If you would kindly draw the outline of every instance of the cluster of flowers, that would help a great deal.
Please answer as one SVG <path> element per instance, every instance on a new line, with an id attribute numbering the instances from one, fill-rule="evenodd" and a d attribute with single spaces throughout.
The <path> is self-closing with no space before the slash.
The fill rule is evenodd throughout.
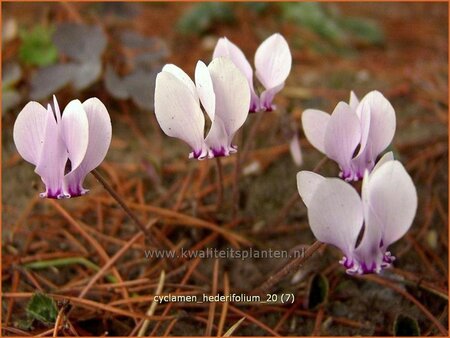
<path id="1" fill-rule="evenodd" d="M 310 226 L 317 240 L 339 247 L 345 255 L 341 261 L 349 273 L 372 273 L 390 265 L 394 258 L 386 248 L 404 235 L 411 225 L 417 208 L 417 195 L 413 182 L 401 163 L 393 159 L 392 153 L 387 153 L 376 163 L 377 158 L 390 144 L 395 132 L 395 111 L 387 99 L 379 92 L 373 90 L 360 101 L 352 91 L 349 103 L 340 102 L 331 115 L 318 110 L 308 109 L 302 114 L 302 122 L 306 137 L 317 149 L 338 163 L 341 170 L 338 178 L 325 178 L 312 172 L 302 171 L 297 175 L 298 190 L 307 208 Z M 175 65 L 167 64 L 157 76 L 155 91 L 155 114 L 160 127 L 168 136 L 181 139 L 193 149 L 188 158 L 203 159 L 229 155 L 237 151 L 237 146 L 231 143 L 234 135 L 244 123 L 250 113 L 274 110 L 273 97 L 282 89 L 291 69 L 292 57 L 286 40 L 278 32 L 266 39 L 256 50 L 254 63 L 256 77 L 264 89 L 258 96 L 253 80 L 253 69 L 241 50 L 226 38 L 220 38 L 214 50 L 212 61 L 207 66 L 200 60 L 195 67 L 195 84 L 184 71 Z M 40 175 L 46 187 L 40 197 L 55 198 L 69 198 L 83 195 L 88 191 L 82 186 L 86 175 L 103 161 L 111 141 L 111 122 L 105 106 L 96 97 L 83 102 L 72 100 L 61 114 L 55 96 L 52 107 L 49 103 L 47 110 L 37 102 L 29 102 L 19 114 L 14 126 L 14 141 L 19 152 L 24 159 L 36 166 L 35 172 Z M 363 179 L 361 196 L 348 182 Z M 203 109 L 211 121 L 209 133 L 204 137 L 205 119 Z"/>
<path id="2" fill-rule="evenodd" d="M 165 65 L 161 72 L 157 75 L 155 93 L 155 115 L 163 131 L 169 136 L 181 139 L 193 149 L 188 157 L 199 159 L 227 156 L 237 151 L 237 147 L 232 144 L 233 136 L 246 120 L 249 112 L 269 111 L 275 108 L 272 102 L 275 95 L 284 87 L 284 83 L 290 72 L 292 61 L 291 54 L 286 40 L 279 34 L 273 34 L 260 45 L 255 54 L 255 60 L 256 76 L 265 89 L 260 96 L 256 94 L 253 82 L 253 71 L 251 66 L 240 49 L 226 38 L 220 38 L 213 52 L 213 59 L 207 67 L 202 61 L 198 62 L 195 71 L 195 84 L 183 70 L 172 64 Z M 209 131 L 205 139 L 204 134 L 205 121 L 200 102 L 212 123 Z"/>
<path id="3" fill-rule="evenodd" d="M 374 91 L 367 94 L 360 102 L 352 91 L 349 104 L 340 101 L 331 115 L 319 110 L 310 109 L 303 112 L 302 122 L 306 137 L 316 148 L 338 164 L 341 170 L 340 178 L 326 178 L 309 171 L 302 171 L 297 174 L 298 191 L 308 210 L 308 219 L 312 231 L 318 240 L 338 247 L 344 254 L 341 263 L 349 274 L 379 273 L 381 269 L 390 266 L 395 258 L 386 248 L 403 236 L 411 226 L 417 207 L 417 194 L 413 181 L 401 163 L 394 159 L 392 152 L 385 153 L 376 163 L 377 157 L 390 145 L 395 132 L 395 111 L 387 99 L 380 92 Z M 349 181 L 355 181 L 362 178 L 361 197 Z"/>

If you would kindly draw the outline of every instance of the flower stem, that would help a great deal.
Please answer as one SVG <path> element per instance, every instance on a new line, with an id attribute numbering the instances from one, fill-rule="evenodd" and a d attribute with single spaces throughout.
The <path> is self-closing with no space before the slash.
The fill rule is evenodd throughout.
<path id="1" fill-rule="evenodd" d="M 274 285 L 290 273 L 296 270 L 300 267 L 320 248 L 326 244 L 316 241 L 310 246 L 309 246 L 304 255 L 295 258 L 286 263 L 280 270 L 273 275 L 268 278 L 261 286 L 249 293 L 255 295 L 257 294 L 261 294 L 269 291 L 273 285 Z"/>
<path id="2" fill-rule="evenodd" d="M 217 177 L 218 191 L 218 195 L 216 205 L 216 209 L 217 211 L 221 209 L 222 204 L 223 200 L 223 190 L 224 192 L 223 183 L 223 176 L 222 163 L 220 158 L 216 157 Z"/>
<path id="3" fill-rule="evenodd" d="M 234 220 L 236 218 L 238 211 L 240 202 L 239 200 L 240 198 L 238 184 L 240 177 L 241 172 L 241 168 L 245 161 L 247 156 L 251 149 L 253 145 L 256 132 L 262 120 L 262 112 L 257 113 L 256 120 L 252 125 L 248 135 L 246 139 L 245 143 L 242 148 L 242 152 L 238 152 L 235 163 L 234 177 L 233 192 L 233 211 L 232 215 Z"/>
<path id="4" fill-rule="evenodd" d="M 126 204 L 123 200 L 109 184 L 100 174 L 96 168 L 91 172 L 95 178 L 100 182 L 107 191 L 116 201 L 128 215 L 145 235 L 153 244 L 155 244 L 153 238 L 151 234 L 146 227 L 137 217 Z"/>

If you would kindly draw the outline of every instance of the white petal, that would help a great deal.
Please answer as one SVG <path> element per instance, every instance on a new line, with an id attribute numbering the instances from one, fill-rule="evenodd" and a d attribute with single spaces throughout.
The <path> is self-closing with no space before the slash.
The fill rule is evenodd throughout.
<path id="1" fill-rule="evenodd" d="M 198 96 L 195 84 L 194 83 L 191 79 L 182 69 L 177 66 L 173 64 L 167 64 L 162 68 L 162 72 L 168 72 L 170 73 L 183 82 L 189 89 L 194 97 L 198 100 Z"/>
<path id="2" fill-rule="evenodd" d="M 82 103 L 87 116 L 89 125 L 89 142 L 85 158 L 82 165 L 89 171 L 90 171 L 97 167 L 102 162 L 105 157 L 110 145 L 112 136 L 112 128 L 110 116 L 104 104 L 97 98 L 93 97 Z"/>
<path id="3" fill-rule="evenodd" d="M 339 102 L 329 120 L 325 134 L 325 152 L 328 157 L 336 161 L 340 166 L 343 171 L 344 178 L 349 173 L 345 172 L 350 169 L 350 165 L 354 152 L 360 141 L 361 137 L 361 129 L 360 122 L 356 114 L 352 110 L 349 105 L 343 102 Z"/>
<path id="4" fill-rule="evenodd" d="M 290 73 L 292 62 L 292 56 L 287 42 L 281 34 L 275 33 L 261 43 L 255 54 L 255 60 L 256 76 L 267 90 L 278 86 L 284 82 Z"/>
<path id="5" fill-rule="evenodd" d="M 394 160 L 394 156 L 392 151 L 385 153 L 378 161 L 374 167 L 372 171 L 372 173 L 376 171 L 382 165 L 387 162 L 392 161 Z"/>
<path id="6" fill-rule="evenodd" d="M 330 115 L 325 112 L 319 110 L 313 109 L 308 109 L 303 112 L 302 117 L 302 124 L 305 135 L 308 140 L 316 149 L 325 154 L 325 133 L 330 119 Z"/>
<path id="7" fill-rule="evenodd" d="M 14 142 L 19 153 L 28 162 L 37 165 L 44 140 L 46 122 L 47 118 L 47 110 L 39 103 L 32 101 L 25 106 L 18 115 L 14 125 L 13 134 Z"/>
<path id="8" fill-rule="evenodd" d="M 272 103 L 274 98 L 276 94 L 284 88 L 284 83 L 281 83 L 281 84 L 275 87 L 265 90 L 261 93 L 259 102 L 260 108 L 261 110 L 266 111 L 271 111 L 275 110 L 276 106 Z"/>
<path id="9" fill-rule="evenodd" d="M 355 110 L 357 115 L 360 120 L 361 128 L 361 135 L 360 148 L 356 157 L 354 158 L 362 157 L 366 150 L 367 143 L 369 140 L 369 136 L 371 124 L 371 109 L 366 100 L 358 105 L 356 110 Z"/>
<path id="10" fill-rule="evenodd" d="M 363 112 L 358 112 L 360 115 L 364 113 L 365 105 L 367 105 L 370 109 L 370 126 L 368 134 L 367 147 L 370 147 L 370 153 L 375 158 L 384 150 L 388 147 L 392 140 L 395 133 L 396 125 L 396 118 L 394 109 L 388 100 L 378 91 L 372 91 L 365 96 L 358 107 Z"/>
<path id="11" fill-rule="evenodd" d="M 190 145 L 196 154 L 203 152 L 204 146 L 204 141 L 203 134 L 205 121 L 203 113 L 200 108 L 198 99 L 192 92 L 185 83 L 170 73 L 165 71 L 159 73 L 156 78 L 155 99 L 155 114 L 158 122 L 163 131 L 169 136 L 178 138 Z"/>
<path id="12" fill-rule="evenodd" d="M 198 95 L 203 106 L 211 121 L 215 120 L 214 119 L 215 111 L 215 95 L 212 80 L 208 68 L 202 61 L 198 61 L 195 72 L 195 82 L 197 90 Z"/>
<path id="13" fill-rule="evenodd" d="M 46 192 L 40 195 L 42 197 L 57 198 L 61 198 L 65 196 L 63 178 L 66 164 L 68 157 L 67 149 L 64 142 L 61 137 L 60 128 L 56 121 L 54 114 L 50 105 L 48 105 L 46 116 L 46 122 L 41 154 L 40 154 L 35 171 L 40 176 L 46 187 Z"/>
<path id="14" fill-rule="evenodd" d="M 105 157 L 110 145 L 112 134 L 112 127 L 109 114 L 105 106 L 99 99 L 94 97 L 87 100 L 82 105 L 86 113 L 89 126 L 89 141 L 85 156 L 79 167 L 65 176 L 68 193 L 73 196 L 78 196 L 84 194 L 86 191 L 82 185 L 87 174 L 98 166 L 102 162 Z"/>
<path id="15" fill-rule="evenodd" d="M 341 249 L 347 257 L 351 257 L 356 244 L 357 238 L 361 230 L 363 223 L 363 211 L 361 199 L 355 189 L 349 184 L 337 178 L 328 178 L 319 184 L 309 203 L 308 212 L 309 221 L 312 232 L 319 241 L 332 244 Z"/>
<path id="16" fill-rule="evenodd" d="M 259 99 L 255 92 L 254 88 L 253 79 L 253 71 L 251 66 L 241 49 L 234 44 L 226 38 L 220 38 L 217 43 L 213 53 L 213 59 L 219 57 L 225 57 L 230 58 L 237 68 L 243 73 L 246 78 L 248 82 L 251 94 L 251 102 L 250 111 L 257 111 L 259 108 Z"/>
<path id="17" fill-rule="evenodd" d="M 249 83 L 251 83 L 253 88 L 253 71 L 251 66 L 244 54 L 239 47 L 238 47 L 233 43 L 226 38 L 220 38 L 217 43 L 213 53 L 213 59 L 220 57 L 225 57 L 230 58 L 235 65 L 244 75 L 247 79 Z"/>
<path id="18" fill-rule="evenodd" d="M 298 191 L 306 207 L 309 207 L 311 200 L 319 185 L 326 180 L 324 177 L 316 173 L 309 171 L 301 171 L 297 173 L 297 185 Z"/>
<path id="19" fill-rule="evenodd" d="M 223 123 L 226 132 L 228 136 L 228 146 L 231 146 L 231 140 L 235 133 L 244 123 L 248 115 L 248 109 L 250 102 L 250 91 L 246 79 L 238 68 L 234 65 L 232 61 L 226 58 L 215 58 L 208 67 L 210 72 L 216 98 L 216 115 Z M 216 117 L 212 123 L 214 125 Z"/>
<path id="20" fill-rule="evenodd" d="M 359 104 L 359 100 L 355 93 L 352 91 L 351 90 L 350 95 L 349 104 L 351 108 L 355 111 L 356 111 L 357 107 Z"/>
<path id="21" fill-rule="evenodd" d="M 53 95 L 54 111 L 56 118 L 57 123 L 59 123 L 61 120 L 61 113 L 57 99 L 55 95 Z"/>
<path id="22" fill-rule="evenodd" d="M 417 207 L 417 193 L 413 181 L 403 166 L 399 161 L 393 160 L 384 163 L 375 171 L 371 174 L 364 190 L 366 196 L 364 196 L 364 202 L 371 211 L 376 222 L 381 229 L 383 236 L 383 246 L 386 247 L 390 244 L 396 241 L 404 235 L 410 227 L 414 218 Z"/>
<path id="23" fill-rule="evenodd" d="M 83 160 L 85 156 L 89 141 L 89 129 L 87 116 L 82 104 L 79 100 L 72 100 L 66 107 L 63 112 L 60 127 L 60 135 L 65 143 L 71 163 L 71 171 L 75 170 Z"/>
<path id="24" fill-rule="evenodd" d="M 229 156 L 230 152 L 234 152 L 230 145 L 230 140 L 223 121 L 219 116 L 215 116 L 214 122 L 213 122 L 206 138 L 205 142 L 210 149 L 208 156 L 210 157 Z"/>

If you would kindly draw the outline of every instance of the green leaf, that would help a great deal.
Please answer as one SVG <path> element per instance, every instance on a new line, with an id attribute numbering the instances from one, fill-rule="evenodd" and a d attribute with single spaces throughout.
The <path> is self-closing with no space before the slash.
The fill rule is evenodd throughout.
<path id="1" fill-rule="evenodd" d="M 328 297 L 329 289 L 329 284 L 327 279 L 324 275 L 320 274 L 315 274 L 310 280 L 308 296 L 308 308 L 313 309 L 323 304 L 327 301 Z"/>
<path id="2" fill-rule="evenodd" d="M 57 317 L 58 311 L 55 303 L 53 299 L 44 294 L 40 293 L 37 293 L 32 296 L 26 307 L 26 311 L 30 318 L 37 320 L 45 324 L 51 324 L 55 322 Z"/>
<path id="3" fill-rule="evenodd" d="M 22 43 L 19 50 L 19 57 L 21 61 L 28 65 L 45 66 L 53 64 L 57 61 L 58 55 L 56 47 L 52 41 L 52 37 L 54 30 L 53 28 L 40 25 L 34 27 L 31 31 L 21 31 L 21 37 Z"/>
<path id="4" fill-rule="evenodd" d="M 409 316 L 401 314 L 398 314 L 394 322 L 394 326 L 393 330 L 394 332 L 394 336 L 420 336 L 420 329 L 417 320 Z"/>
<path id="5" fill-rule="evenodd" d="M 229 3 L 215 2 L 205 2 L 196 4 L 180 18 L 177 24 L 177 28 L 181 33 L 186 35 L 195 34 L 199 35 L 205 32 L 212 27 L 213 24 L 219 22 L 231 22 L 234 18 L 233 7 Z"/>
<path id="6" fill-rule="evenodd" d="M 22 330 L 27 331 L 32 329 L 33 327 L 33 319 L 31 318 L 24 318 L 26 319 L 21 319 L 14 323 L 14 326 Z"/>

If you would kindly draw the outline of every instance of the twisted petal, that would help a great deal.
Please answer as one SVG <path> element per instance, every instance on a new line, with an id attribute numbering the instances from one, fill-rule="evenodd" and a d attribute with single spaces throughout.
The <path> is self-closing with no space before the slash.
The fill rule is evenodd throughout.
<path id="1" fill-rule="evenodd" d="M 193 148 L 193 152 L 192 157 L 199 158 L 204 158 L 206 155 L 203 134 L 205 122 L 203 113 L 200 108 L 197 96 L 193 94 L 192 89 L 183 81 L 171 73 L 166 71 L 162 71 L 157 75 L 155 93 L 155 114 L 158 122 L 163 131 L 169 136 L 178 138 L 184 141 Z"/>
<path id="2" fill-rule="evenodd" d="M 57 198 L 71 197 L 64 192 L 63 180 L 65 167 L 68 157 L 66 146 L 60 135 L 59 126 L 56 121 L 51 106 L 48 105 L 46 116 L 45 128 L 42 147 L 35 171 L 39 175 L 46 186 L 46 192 L 42 193 L 40 197 Z"/>
<path id="3" fill-rule="evenodd" d="M 326 180 L 323 176 L 310 171 L 300 171 L 297 175 L 297 185 L 298 191 L 303 201 L 307 208 L 310 206 L 310 202 L 316 191 L 319 185 Z"/>
<path id="4" fill-rule="evenodd" d="M 45 131 L 48 112 L 42 105 L 36 102 L 32 101 L 25 106 L 18 115 L 14 125 L 13 134 L 14 142 L 19 153 L 26 161 L 36 166 L 38 162 L 44 141 Z"/>
<path id="5" fill-rule="evenodd" d="M 381 165 L 370 175 L 366 175 L 364 180 L 363 199 L 367 209 L 370 210 L 371 215 L 366 221 L 370 225 L 374 222 L 381 229 L 382 239 L 382 244 L 385 248 L 403 236 L 411 226 L 417 209 L 417 193 L 413 181 L 401 163 L 395 160 L 390 160 Z"/>
<path id="6" fill-rule="evenodd" d="M 361 200 L 355 189 L 349 184 L 337 178 L 327 178 L 318 184 L 312 196 L 304 195 L 304 201 L 309 199 L 308 213 L 308 217 L 311 229 L 316 238 L 320 241 L 331 244 L 339 248 L 343 251 L 347 258 L 352 259 L 357 239 L 363 224 L 363 209 Z M 314 186 L 316 182 L 313 182 L 310 186 Z"/>
<path id="7" fill-rule="evenodd" d="M 82 104 L 84 110 L 87 117 L 88 127 L 89 141 L 85 155 L 79 166 L 73 171 L 66 175 L 67 190 L 71 196 L 79 196 L 84 194 L 88 191 L 83 188 L 83 182 L 87 174 L 98 166 L 102 162 L 106 155 L 110 145 L 112 134 L 112 127 L 109 114 L 105 106 L 99 99 L 94 97 L 87 100 Z"/>
<path id="8" fill-rule="evenodd" d="M 214 50 L 213 55 L 213 59 L 219 57 L 225 57 L 230 58 L 235 65 L 243 74 L 246 78 L 249 85 L 251 94 L 250 111 L 257 111 L 259 108 L 259 99 L 255 92 L 253 82 L 253 71 L 251 66 L 241 49 L 234 44 L 226 38 L 220 38 L 217 43 Z"/>
<path id="9" fill-rule="evenodd" d="M 71 164 L 71 171 L 76 169 L 84 159 L 88 145 L 89 139 L 89 132 L 88 121 L 85 110 L 79 100 L 72 100 L 66 107 L 63 112 L 60 125 L 60 135 L 65 144 Z"/>
<path id="10" fill-rule="evenodd" d="M 245 78 L 239 69 L 234 65 L 232 61 L 226 58 L 215 58 L 208 67 L 211 77 L 216 98 L 216 109 L 214 119 L 210 130 L 221 129 L 214 125 L 218 123 L 223 124 L 223 129 L 226 133 L 227 139 L 225 143 L 217 138 L 218 133 L 209 133 L 205 141 L 213 150 L 217 150 L 217 144 L 220 144 L 231 152 L 235 151 L 231 144 L 232 139 L 237 130 L 243 125 L 248 115 L 248 109 L 250 102 L 250 92 Z"/>
<path id="11" fill-rule="evenodd" d="M 325 134 L 330 119 L 330 115 L 322 111 L 314 109 L 308 109 L 303 112 L 302 117 L 302 124 L 305 135 L 308 140 L 316 149 L 325 154 Z"/>
<path id="12" fill-rule="evenodd" d="M 352 110 L 349 105 L 341 101 L 336 107 L 331 116 L 326 129 L 325 136 L 324 147 L 326 155 L 338 163 L 342 171 L 342 177 L 345 179 L 352 179 L 351 161 L 356 148 L 360 142 L 361 136 L 361 129 L 360 122 L 357 115 Z"/>
<path id="13" fill-rule="evenodd" d="M 61 113 L 57 99 L 55 95 L 53 95 L 54 111 L 54 112 L 56 119 L 57 123 L 60 123 L 61 119 Z"/>
<path id="14" fill-rule="evenodd" d="M 275 94 L 283 88 L 284 83 L 290 72 L 292 63 L 292 56 L 287 42 L 281 34 L 275 33 L 260 44 L 255 54 L 255 61 L 256 75 L 265 88 L 267 90 L 261 94 L 261 107 L 271 111 L 272 108 L 272 100 Z"/>
<path id="15" fill-rule="evenodd" d="M 214 119 L 216 102 L 212 80 L 208 68 L 202 61 L 198 61 L 195 72 L 195 82 L 198 95 L 203 106 L 211 121 L 215 120 Z"/>
<path id="16" fill-rule="evenodd" d="M 370 115 L 370 124 L 365 123 L 368 127 L 367 136 L 367 144 L 362 151 L 368 152 L 371 160 L 374 161 L 381 152 L 388 147 L 392 140 L 395 133 L 396 125 L 396 118 L 394 109 L 388 100 L 378 91 L 372 91 L 363 98 L 358 106 L 357 113 L 362 122 L 366 119 L 366 115 Z"/>

